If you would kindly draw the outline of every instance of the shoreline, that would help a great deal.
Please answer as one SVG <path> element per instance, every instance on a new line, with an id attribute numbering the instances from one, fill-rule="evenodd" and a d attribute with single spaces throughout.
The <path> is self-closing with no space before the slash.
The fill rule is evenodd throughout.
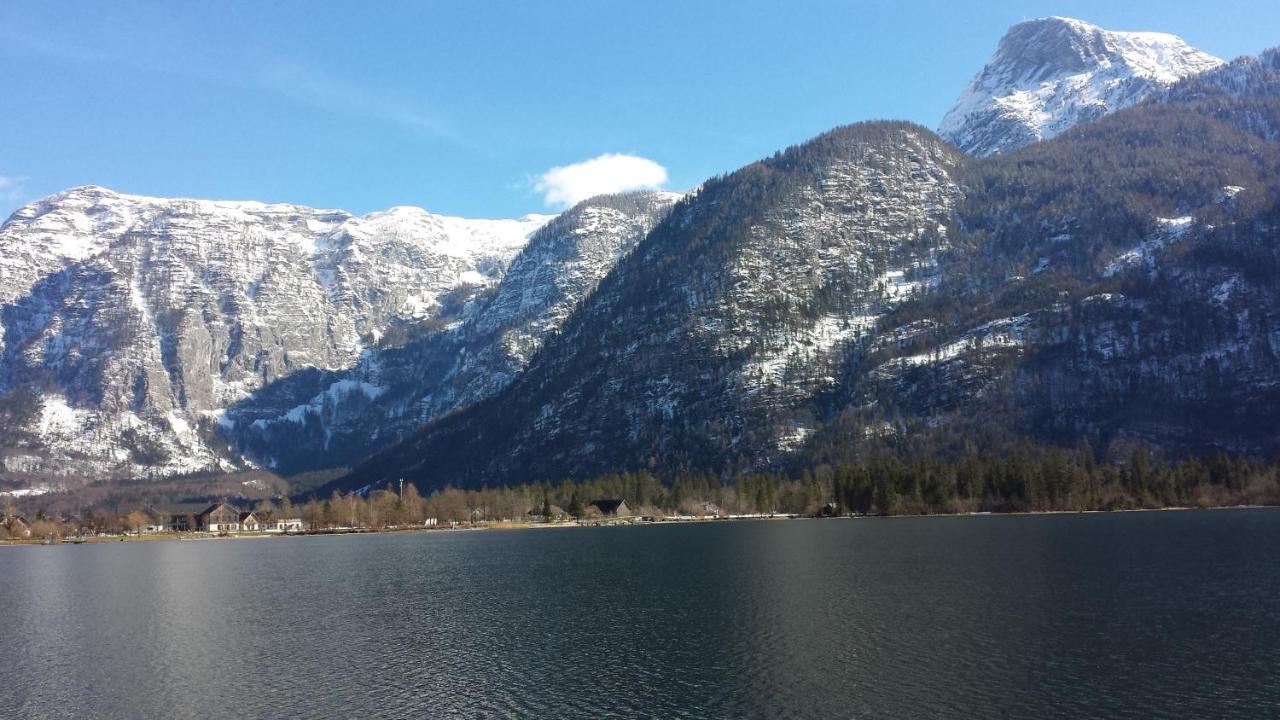
<path id="1" fill-rule="evenodd" d="M 425 527 L 409 526 L 378 529 L 360 528 L 332 529 L 291 533 L 240 533 L 221 535 L 202 533 L 153 533 L 138 535 L 103 535 L 78 538 L 71 536 L 51 543 L 35 538 L 0 540 L 0 547 L 151 542 L 241 540 L 338 536 L 356 536 L 398 534 L 419 534 L 447 532 L 502 531 L 611 527 L 638 527 L 761 521 L 807 520 L 881 520 L 937 518 L 1012 517 L 1109 514 L 1280 509 L 1274 505 L 1226 505 L 1209 507 L 1175 506 L 1160 508 L 1131 508 L 1108 510 L 1058 510 L 875 515 L 844 515 L 824 517 L 779 514 L 754 516 L 697 517 L 643 521 L 636 519 L 595 520 L 586 522 L 573 521 L 552 523 L 503 521 L 486 524 L 465 524 Z"/>

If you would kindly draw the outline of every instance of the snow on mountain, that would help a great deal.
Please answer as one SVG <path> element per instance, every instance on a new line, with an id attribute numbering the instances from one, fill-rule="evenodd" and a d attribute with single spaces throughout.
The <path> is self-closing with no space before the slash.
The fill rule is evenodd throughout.
<path id="1" fill-rule="evenodd" d="M 596 197 L 581 203 L 540 228 L 510 264 L 501 281 L 489 292 L 475 298 L 463 313 L 442 331 L 399 346 L 370 349 L 354 367 L 334 373 L 299 374 L 285 379 L 228 408 L 221 421 L 224 432 L 245 455 L 286 472 L 358 462 L 371 450 L 403 437 L 428 420 L 490 397 L 509 384 L 613 267 L 663 218 L 682 195 L 670 192 L 637 192 Z"/>
<path id="2" fill-rule="evenodd" d="M 938 134 L 967 152 L 981 156 L 1007 152 L 1039 140 L 1051 138 L 1080 123 L 1090 121 L 1133 104 L 1183 79 L 1221 66 L 1223 61 L 1189 46 L 1181 38 L 1166 33 L 1109 31 L 1079 20 L 1051 16 L 1014 25 L 1001 40 L 994 56 L 972 81 L 943 119 Z"/>
<path id="3" fill-rule="evenodd" d="M 929 457 L 958 453 L 1024 451 L 1027 442 L 1088 443 L 1113 459 L 1126 458 L 1139 442 L 1173 456 L 1221 451 L 1280 454 L 1271 419 L 1280 405 L 1280 303 L 1275 281 L 1280 213 L 1274 182 L 1280 154 L 1272 129 L 1280 127 L 1271 53 L 1217 80 L 1216 96 L 1162 101 L 1163 94 L 1011 156 L 972 157 L 922 128 L 901 123 L 867 123 L 837 129 L 707 183 L 678 204 L 582 301 L 513 381 L 490 398 L 442 415 L 320 490 L 372 487 L 403 477 L 424 488 L 489 485 L 644 470 L 669 479 L 697 472 L 722 477 L 886 455 Z"/>
<path id="4" fill-rule="evenodd" d="M 168 474 L 229 467 L 225 444 L 208 431 L 222 409 L 276 380 L 306 368 L 338 370 L 356 365 L 366 348 L 394 326 L 433 321 L 447 303 L 496 284 L 530 235 L 552 216 L 533 215 L 517 220 L 472 220 L 434 215 L 415 208 L 397 208 L 365 216 L 293 205 L 139 197 L 88 185 L 66 191 L 18 209 L 0 229 L 0 401 L 7 438 L 0 445 L 0 456 L 42 457 L 42 463 L 22 462 L 23 474 L 89 477 L 147 473 Z"/>
<path id="5" fill-rule="evenodd" d="M 1190 100 L 1206 96 L 1223 94 L 1237 98 L 1247 96 L 1280 96 L 1280 47 L 1273 47 L 1253 56 L 1243 56 L 1210 71 L 1188 77 L 1172 87 L 1162 97 L 1165 101 Z"/>
<path id="6" fill-rule="evenodd" d="M 1280 403 L 1274 282 L 1256 269 L 1272 266 L 1274 142 L 1280 135 L 1276 50 L 1226 65 L 1167 34 L 1110 32 L 1076 20 L 1050 18 L 1016 25 L 943 122 L 942 135 L 974 156 L 998 155 L 1149 98 L 1156 99 L 1102 120 L 1092 146 L 1086 129 L 1012 157 L 968 158 L 925 129 L 898 122 L 842 127 L 689 193 L 635 193 L 589 199 L 554 219 L 468 220 L 402 207 L 363 216 L 291 205 L 136 197 L 88 185 L 22 207 L 0 229 L 0 478 L 45 487 L 77 479 L 169 475 L 257 463 L 288 471 L 357 464 L 353 488 L 411 473 L 436 485 L 576 476 L 624 468 L 733 471 L 774 467 L 801 452 L 883 433 L 927 432 L 977 416 L 1064 437 L 1159 437 L 1178 448 L 1214 433 L 1205 447 L 1272 447 L 1249 432 Z M 1216 425 L 1207 396 L 1244 409 Z M 1141 131 L 1165 144 L 1122 142 L 1098 152 L 1097 144 Z M 1023 161 L 1042 170 L 1033 188 L 1014 166 Z M 1159 398 L 1167 407 L 1141 407 L 1134 399 Z"/>
<path id="7" fill-rule="evenodd" d="M 795 450 L 821 421 L 814 403 L 836 391 L 850 368 L 850 350 L 871 334 L 882 318 L 924 292 L 934 281 L 939 254 L 946 251 L 950 231 L 946 224 L 963 193 L 954 173 L 966 158 L 924 128 L 904 123 L 869 123 L 840 128 L 706 184 L 677 205 L 589 294 L 516 378 L 491 399 L 445 415 L 355 470 L 350 483 L 380 483 L 392 471 L 427 486 L 585 476 L 622 468 L 694 466 L 710 458 L 726 459 L 744 469 L 766 466 Z"/>

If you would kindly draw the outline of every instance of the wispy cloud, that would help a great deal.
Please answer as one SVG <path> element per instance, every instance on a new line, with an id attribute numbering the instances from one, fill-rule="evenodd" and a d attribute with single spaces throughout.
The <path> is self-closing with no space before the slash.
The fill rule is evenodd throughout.
<path id="1" fill-rule="evenodd" d="M 20 206 L 26 198 L 25 185 L 27 178 L 23 177 L 8 176 L 0 175 L 0 222 L 7 218 L 10 214 Z"/>
<path id="2" fill-rule="evenodd" d="M 386 94 L 293 61 L 277 59 L 266 72 L 254 79 L 255 83 L 292 100 L 322 110 L 357 117 L 369 118 L 436 135 L 448 135 L 447 129 L 440 118 L 423 110 L 420 103 Z"/>
<path id="3" fill-rule="evenodd" d="M 408 130 L 438 136 L 449 136 L 446 125 L 441 117 L 426 110 L 421 101 L 384 92 L 337 76 L 323 69 L 281 56 L 255 57 L 252 62 L 228 62 L 222 66 L 192 62 L 184 58 L 174 60 L 147 56 L 120 50 L 108 50 L 0 30 L 0 44 L 11 52 L 17 51 L 48 57 L 62 62 L 93 65 L 109 64 L 144 73 L 177 77 L 234 89 L 266 92 L 323 112 L 376 121 L 398 126 Z"/>
<path id="4" fill-rule="evenodd" d="M 596 195 L 642 189 L 657 189 L 667 182 L 668 176 L 666 168 L 651 160 L 639 156 L 623 154 L 605 154 L 582 162 L 550 168 L 536 180 L 534 187 L 537 192 L 542 193 L 544 202 L 550 206 L 568 207 Z"/>

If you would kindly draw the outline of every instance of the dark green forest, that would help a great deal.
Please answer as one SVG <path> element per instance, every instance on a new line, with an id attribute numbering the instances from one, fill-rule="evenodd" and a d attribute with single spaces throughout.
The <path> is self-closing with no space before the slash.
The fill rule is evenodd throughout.
<path id="1" fill-rule="evenodd" d="M 450 521 L 474 520 L 478 509 L 490 520 L 521 519 L 553 506 L 570 516 L 586 516 L 585 500 L 622 497 L 635 513 L 658 516 L 667 515 L 793 514 L 800 515 L 909 515 L 932 514 L 1097 511 L 1280 504 L 1280 464 L 1220 453 L 1205 459 L 1191 458 L 1166 463 L 1142 446 L 1124 463 L 1095 462 L 1092 449 L 1085 443 L 1070 452 L 1053 448 L 1028 448 L 1007 456 L 973 455 L 953 459 L 905 460 L 890 456 L 863 461 L 816 465 L 791 476 L 780 473 L 745 474 L 724 482 L 709 474 L 681 474 L 665 480 L 647 471 L 608 474 L 585 480 L 566 480 L 470 490 L 447 487 L 424 498 L 426 515 Z M 327 500 L 312 499 L 320 508 L 342 501 L 337 494 Z"/>

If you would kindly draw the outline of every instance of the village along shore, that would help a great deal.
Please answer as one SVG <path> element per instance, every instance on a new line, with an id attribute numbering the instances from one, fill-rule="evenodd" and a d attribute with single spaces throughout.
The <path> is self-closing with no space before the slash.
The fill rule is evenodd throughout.
<path id="1" fill-rule="evenodd" d="M 261 530 L 225 529 L 217 532 L 203 531 L 179 531 L 167 529 L 148 529 L 66 535 L 40 536 L 32 534 L 0 540 L 0 546 L 70 544 L 126 542 L 185 541 L 362 535 L 394 533 L 468 532 L 490 530 L 527 530 L 702 523 L 754 520 L 784 520 L 802 518 L 793 514 L 764 514 L 710 515 L 612 516 L 596 515 L 579 519 L 571 518 L 548 519 L 455 521 L 440 523 L 434 518 L 412 525 L 390 525 L 378 528 L 358 526 L 345 526 L 283 530 Z"/>
<path id="2" fill-rule="evenodd" d="M 399 525 L 380 527 L 338 527 L 289 531 L 267 531 L 229 530 L 221 532 L 155 530 L 45 537 L 29 536 L 0 539 L 0 547 L 129 542 L 241 540 L 276 538 L 320 537 L 489 531 L 506 531 L 606 527 L 679 525 L 755 521 L 810 520 L 885 520 L 1072 515 L 1246 510 L 1275 509 L 1280 506 L 1269 505 L 1230 505 L 1206 507 L 1183 507 L 1133 508 L 1102 510 L 1046 510 L 1003 512 L 978 511 L 972 512 L 882 515 L 878 514 L 823 514 L 807 515 L 772 513 L 603 517 L 524 520 L 484 520 L 444 523 L 425 521 L 420 525 Z"/>
<path id="3" fill-rule="evenodd" d="M 0 493 L 0 542 L 78 542 L 127 539 L 279 536 L 421 530 L 540 527 L 791 518 L 1047 513 L 1280 506 L 1280 464 L 1219 453 L 1209 459 L 1186 458 L 1172 463 L 1160 461 L 1139 447 L 1127 463 L 1095 463 L 1086 447 L 1071 454 L 1054 449 L 1041 453 L 903 461 L 892 457 L 814 467 L 793 478 L 779 473 L 745 474 L 726 482 L 710 474 L 680 475 L 666 481 L 644 471 L 605 475 L 594 479 L 468 490 L 446 487 L 423 497 L 411 482 L 318 498 L 314 491 L 296 504 L 285 494 L 272 499 L 210 499 L 170 505 L 90 506 L 79 512 L 53 516 L 37 498 L 23 502 L 31 516 L 23 516 L 13 495 Z"/>
<path id="4" fill-rule="evenodd" d="M 726 513 L 711 502 L 698 503 L 690 513 L 664 512 L 648 506 L 643 513 L 634 511 L 623 498 L 608 498 L 582 503 L 574 493 L 566 510 L 551 504 L 547 497 L 520 513 L 511 512 L 511 502 L 452 504 L 436 495 L 423 500 L 411 485 L 403 485 L 397 490 L 382 490 L 367 494 L 334 495 L 330 500 L 294 505 L 285 497 L 277 501 L 259 501 L 255 510 L 244 510 L 230 501 L 218 501 L 199 507 L 161 509 L 147 504 L 129 513 L 90 511 L 80 516 L 53 519 L 42 515 L 32 523 L 12 510 L 0 516 L 0 544 L 73 544 L 101 542 L 251 538 L 463 530 L 553 528 L 756 519 L 785 519 L 799 517 L 794 513 Z"/>

